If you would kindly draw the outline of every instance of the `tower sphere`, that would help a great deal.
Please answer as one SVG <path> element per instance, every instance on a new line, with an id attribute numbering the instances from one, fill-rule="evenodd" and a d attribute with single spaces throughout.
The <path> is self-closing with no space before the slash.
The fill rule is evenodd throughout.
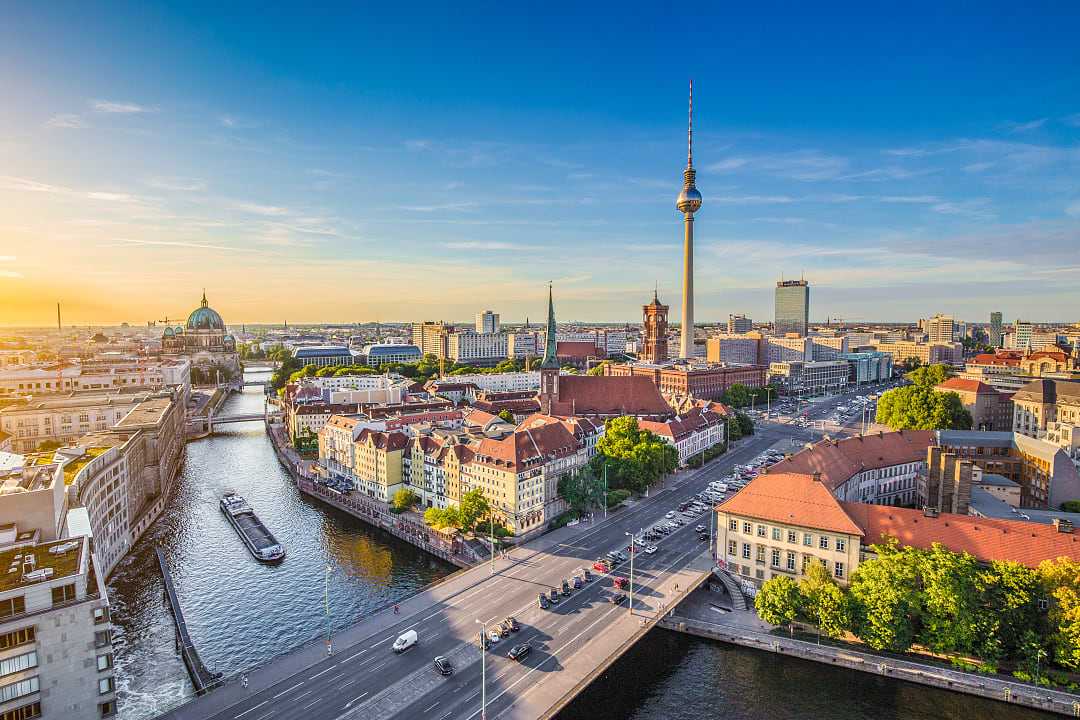
<path id="1" fill-rule="evenodd" d="M 693 213 L 698 211 L 702 204 L 702 197 L 700 192 L 694 187 L 689 187 L 683 189 L 678 196 L 676 205 L 679 211 L 683 213 Z"/>

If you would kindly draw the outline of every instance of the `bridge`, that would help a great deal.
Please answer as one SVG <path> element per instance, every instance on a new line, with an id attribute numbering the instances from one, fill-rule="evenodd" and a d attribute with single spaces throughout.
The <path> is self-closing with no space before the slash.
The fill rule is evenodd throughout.
<path id="1" fill-rule="evenodd" d="M 537 597 L 608 551 L 627 547 L 626 534 L 654 524 L 678 503 L 772 445 L 787 445 L 793 433 L 807 434 L 796 428 L 768 424 L 736 448 L 698 471 L 684 471 L 655 493 L 603 518 L 553 531 L 483 565 L 457 574 L 401 602 L 399 615 L 386 607 L 333 637 L 329 649 L 324 637 L 247 672 L 248 687 L 231 677 L 222 687 L 163 715 L 170 720 L 273 720 L 302 717 L 306 720 L 538 720 L 551 718 L 695 587 L 711 578 L 711 544 L 699 540 L 693 522 L 657 542 L 658 552 L 634 557 L 631 603 L 612 603 L 614 577 L 630 578 L 631 564 L 623 563 L 609 575 L 600 575 L 547 611 L 537 606 Z M 481 623 L 496 624 L 509 614 L 515 616 L 522 629 L 482 653 L 476 640 Z M 418 632 L 418 646 L 396 655 L 389 646 L 406 629 Z M 527 641 L 533 652 L 520 663 L 505 657 L 510 646 Z M 435 654 L 449 658 L 456 671 L 447 678 L 432 669 Z M 698 521 L 709 527 L 708 513 Z"/>
<path id="2" fill-rule="evenodd" d="M 202 694 L 220 678 L 220 673 L 214 673 L 207 668 L 201 658 L 188 631 L 166 560 L 160 548 L 155 549 L 164 582 L 165 596 L 170 606 L 176 631 L 176 645 L 187 668 L 193 685 L 197 694 Z"/>

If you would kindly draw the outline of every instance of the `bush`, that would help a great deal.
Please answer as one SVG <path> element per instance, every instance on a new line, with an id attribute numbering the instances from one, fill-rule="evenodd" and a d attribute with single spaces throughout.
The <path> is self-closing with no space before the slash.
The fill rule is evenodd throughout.
<path id="1" fill-rule="evenodd" d="M 572 511 L 566 511 L 558 516 L 549 523 L 549 529 L 553 530 L 565 527 L 568 523 L 576 518 L 576 514 Z"/>
<path id="2" fill-rule="evenodd" d="M 415 505 L 420 499 L 418 495 L 410 489 L 406 488 L 401 488 L 394 493 L 391 503 L 391 512 L 398 513 L 404 512 Z"/>
<path id="3" fill-rule="evenodd" d="M 616 508 L 631 496 L 630 490 L 621 489 L 608 491 L 606 500 L 608 509 Z"/>

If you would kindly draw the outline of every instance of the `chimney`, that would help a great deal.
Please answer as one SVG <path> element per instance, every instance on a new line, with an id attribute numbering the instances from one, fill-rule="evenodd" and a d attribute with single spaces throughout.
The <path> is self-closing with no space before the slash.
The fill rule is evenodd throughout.
<path id="1" fill-rule="evenodd" d="M 821 482 L 821 473 L 818 471 L 816 471 L 812 473 L 812 478 L 814 482 Z"/>
<path id="2" fill-rule="evenodd" d="M 1072 534 L 1075 529 L 1071 520 L 1063 518 L 1053 518 L 1053 524 L 1059 533 L 1063 533 Z"/>
<path id="3" fill-rule="evenodd" d="M 939 515 L 939 510 L 935 507 L 928 506 L 924 506 L 923 511 L 924 516 L 928 518 L 937 518 Z"/>

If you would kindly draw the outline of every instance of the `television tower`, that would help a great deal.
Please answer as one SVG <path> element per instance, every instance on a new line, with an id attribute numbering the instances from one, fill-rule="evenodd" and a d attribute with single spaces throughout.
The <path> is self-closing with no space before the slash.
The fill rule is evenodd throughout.
<path id="1" fill-rule="evenodd" d="M 688 120 L 688 158 L 684 176 L 684 186 L 677 199 L 677 208 L 684 216 L 684 257 L 680 352 L 680 358 L 689 359 L 693 357 L 694 342 L 693 287 L 693 233 L 694 213 L 700 209 L 702 202 L 702 196 L 695 186 L 696 173 L 692 160 L 692 79 L 690 83 Z"/>

